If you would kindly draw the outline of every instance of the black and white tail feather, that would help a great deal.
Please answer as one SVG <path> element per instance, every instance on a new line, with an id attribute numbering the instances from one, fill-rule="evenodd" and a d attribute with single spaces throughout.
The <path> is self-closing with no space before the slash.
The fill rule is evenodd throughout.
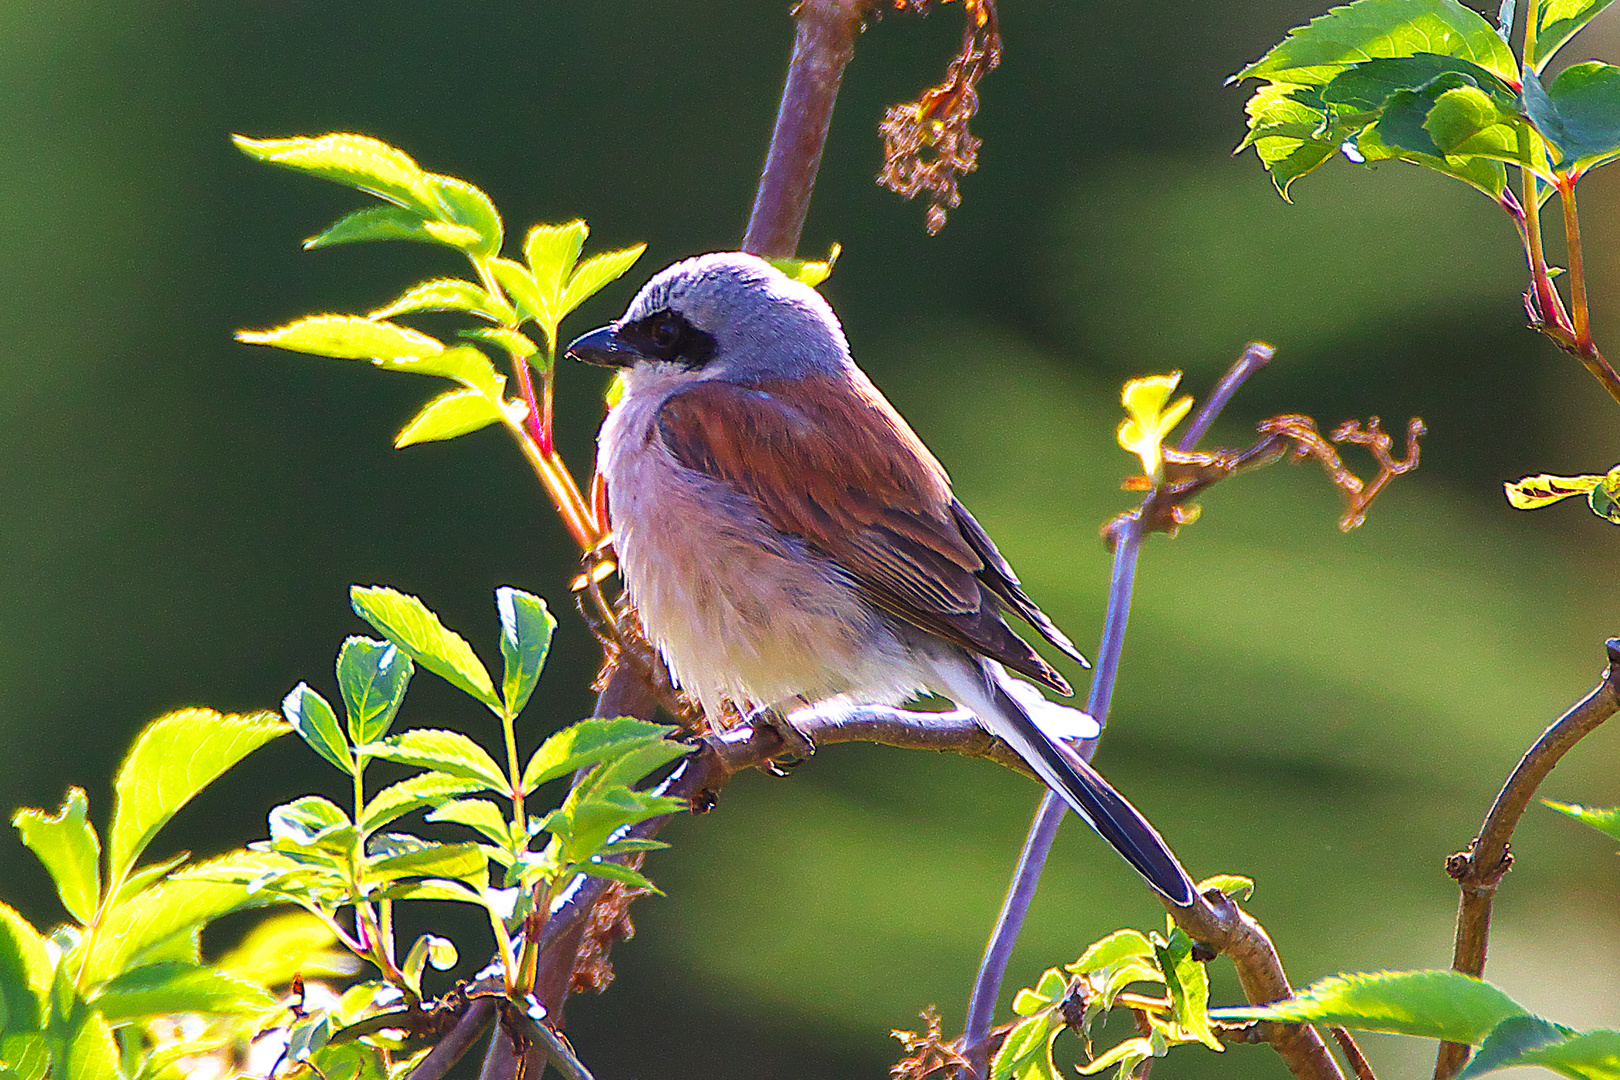
<path id="1" fill-rule="evenodd" d="M 1177 906 L 1188 906 L 1194 901 L 1194 884 L 1152 825 L 1064 740 L 1073 733 L 1058 730 L 1052 719 L 1042 715 L 1049 709 L 1071 715 L 1076 711 L 1044 700 L 1024 702 L 1026 695 L 1009 688 L 1015 679 L 993 660 L 963 657 L 961 664 L 939 664 L 935 667 L 958 703 L 972 710 L 984 728 L 1010 745 L 1033 771 L 1160 893 Z"/>

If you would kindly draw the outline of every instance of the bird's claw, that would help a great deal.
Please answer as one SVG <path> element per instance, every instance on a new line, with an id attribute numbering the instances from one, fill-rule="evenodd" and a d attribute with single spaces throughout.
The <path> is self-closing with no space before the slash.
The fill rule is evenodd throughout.
<path id="1" fill-rule="evenodd" d="M 771 775 L 786 776 L 790 770 L 802 764 L 814 755 L 816 747 L 813 741 L 793 724 L 783 712 L 774 708 L 762 708 L 751 714 L 747 720 L 751 726 L 768 728 L 776 734 L 782 743 L 782 753 L 766 761 L 763 766 Z"/>

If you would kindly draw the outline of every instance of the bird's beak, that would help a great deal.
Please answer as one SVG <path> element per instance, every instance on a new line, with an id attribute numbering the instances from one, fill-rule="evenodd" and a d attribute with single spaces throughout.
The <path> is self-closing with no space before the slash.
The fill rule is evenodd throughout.
<path id="1" fill-rule="evenodd" d="M 589 332 L 577 338 L 567 346 L 566 355 L 580 361 L 600 366 L 622 368 L 630 366 L 643 356 L 618 336 L 615 326 L 610 325 Z"/>

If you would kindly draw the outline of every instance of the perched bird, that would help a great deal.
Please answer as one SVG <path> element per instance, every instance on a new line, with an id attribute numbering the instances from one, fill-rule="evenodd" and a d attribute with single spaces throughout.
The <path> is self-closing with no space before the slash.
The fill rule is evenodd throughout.
<path id="1" fill-rule="evenodd" d="M 617 322 L 574 340 L 567 353 L 581 361 L 624 369 L 624 392 L 598 436 L 598 468 L 606 480 L 613 542 L 631 600 L 678 684 L 714 718 L 724 702 L 784 714 L 797 705 L 835 701 L 893 705 L 923 692 L 938 693 L 969 709 L 1160 892 L 1179 906 L 1191 903 L 1193 885 L 1150 824 L 1056 733 L 1011 670 L 1068 695 L 1066 681 L 1003 620 L 1011 610 L 1059 649 L 1085 663 L 1073 645 L 1028 596 L 990 538 L 952 492 L 946 471 L 852 359 L 838 318 L 821 295 L 750 254 L 717 253 L 677 262 L 650 279 Z"/>

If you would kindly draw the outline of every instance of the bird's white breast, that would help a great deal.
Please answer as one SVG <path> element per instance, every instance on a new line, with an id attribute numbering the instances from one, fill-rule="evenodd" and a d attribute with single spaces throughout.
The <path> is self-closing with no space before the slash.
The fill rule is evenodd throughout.
<path id="1" fill-rule="evenodd" d="M 650 640 L 661 650 L 678 684 L 701 703 L 709 717 L 718 717 L 721 702 L 728 699 L 742 709 L 842 697 L 891 702 L 909 697 L 920 685 L 905 649 L 876 610 L 866 603 L 829 561 L 764 523 L 753 500 L 728 485 L 682 466 L 656 433 L 657 412 L 671 389 L 645 385 L 632 390 L 608 416 L 599 438 L 599 466 L 607 479 L 614 543 L 627 587 Z"/>

